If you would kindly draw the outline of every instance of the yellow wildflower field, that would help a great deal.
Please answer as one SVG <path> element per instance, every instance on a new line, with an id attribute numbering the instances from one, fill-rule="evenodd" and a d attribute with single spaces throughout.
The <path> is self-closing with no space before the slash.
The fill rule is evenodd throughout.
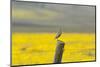
<path id="1" fill-rule="evenodd" d="M 23 65 L 36 64 L 40 64 L 53 63 L 54 59 L 55 52 L 56 48 L 56 39 L 54 38 L 56 35 L 56 33 L 20 33 L 14 32 L 16 33 L 12 33 L 12 65 Z M 95 59 L 95 34 L 93 33 L 63 33 L 59 39 L 59 40 L 63 40 L 61 41 L 65 42 L 64 50 L 62 58 L 62 62 L 70 62 L 87 61 L 94 61 Z"/>

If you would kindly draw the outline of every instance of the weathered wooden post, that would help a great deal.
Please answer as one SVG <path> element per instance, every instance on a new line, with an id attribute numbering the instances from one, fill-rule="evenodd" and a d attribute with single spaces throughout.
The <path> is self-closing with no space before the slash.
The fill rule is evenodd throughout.
<path id="1" fill-rule="evenodd" d="M 54 63 L 58 63 L 56 64 L 61 63 L 63 53 L 64 49 L 64 47 L 65 43 L 63 41 L 57 40 L 56 52 L 55 53 L 54 59 Z"/>

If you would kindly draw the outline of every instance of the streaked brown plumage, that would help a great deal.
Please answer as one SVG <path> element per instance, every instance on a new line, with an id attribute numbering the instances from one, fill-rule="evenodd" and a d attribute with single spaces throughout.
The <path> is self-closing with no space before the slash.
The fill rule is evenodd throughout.
<path id="1" fill-rule="evenodd" d="M 55 38 L 58 39 L 61 35 L 62 34 L 61 27 L 57 33 Z"/>

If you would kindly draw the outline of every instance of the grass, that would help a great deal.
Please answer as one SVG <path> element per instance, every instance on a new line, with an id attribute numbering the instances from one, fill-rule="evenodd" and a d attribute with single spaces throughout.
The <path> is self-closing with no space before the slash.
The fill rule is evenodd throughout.
<path id="1" fill-rule="evenodd" d="M 53 63 L 54 59 L 54 57 L 56 46 L 56 40 L 54 38 L 56 34 L 54 33 L 17 33 L 17 32 L 12 34 L 12 65 L 21 65 L 36 64 L 40 64 Z M 61 37 L 59 39 L 65 42 L 64 53 L 63 52 L 62 62 L 68 62 L 85 61 L 91 61 L 95 60 L 95 34 L 91 33 L 92 34 L 88 33 L 63 33 Z"/>

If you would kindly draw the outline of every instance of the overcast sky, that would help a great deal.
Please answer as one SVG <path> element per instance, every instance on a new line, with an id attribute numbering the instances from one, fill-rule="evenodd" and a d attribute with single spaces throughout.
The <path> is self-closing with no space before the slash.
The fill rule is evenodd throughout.
<path id="1" fill-rule="evenodd" d="M 86 6 L 76 5 L 54 4 L 45 3 L 31 2 L 17 2 L 13 1 L 12 4 L 12 28 L 13 32 L 54 32 L 60 27 L 62 28 L 63 32 L 77 32 L 94 33 L 95 31 L 95 7 L 93 6 Z"/>

